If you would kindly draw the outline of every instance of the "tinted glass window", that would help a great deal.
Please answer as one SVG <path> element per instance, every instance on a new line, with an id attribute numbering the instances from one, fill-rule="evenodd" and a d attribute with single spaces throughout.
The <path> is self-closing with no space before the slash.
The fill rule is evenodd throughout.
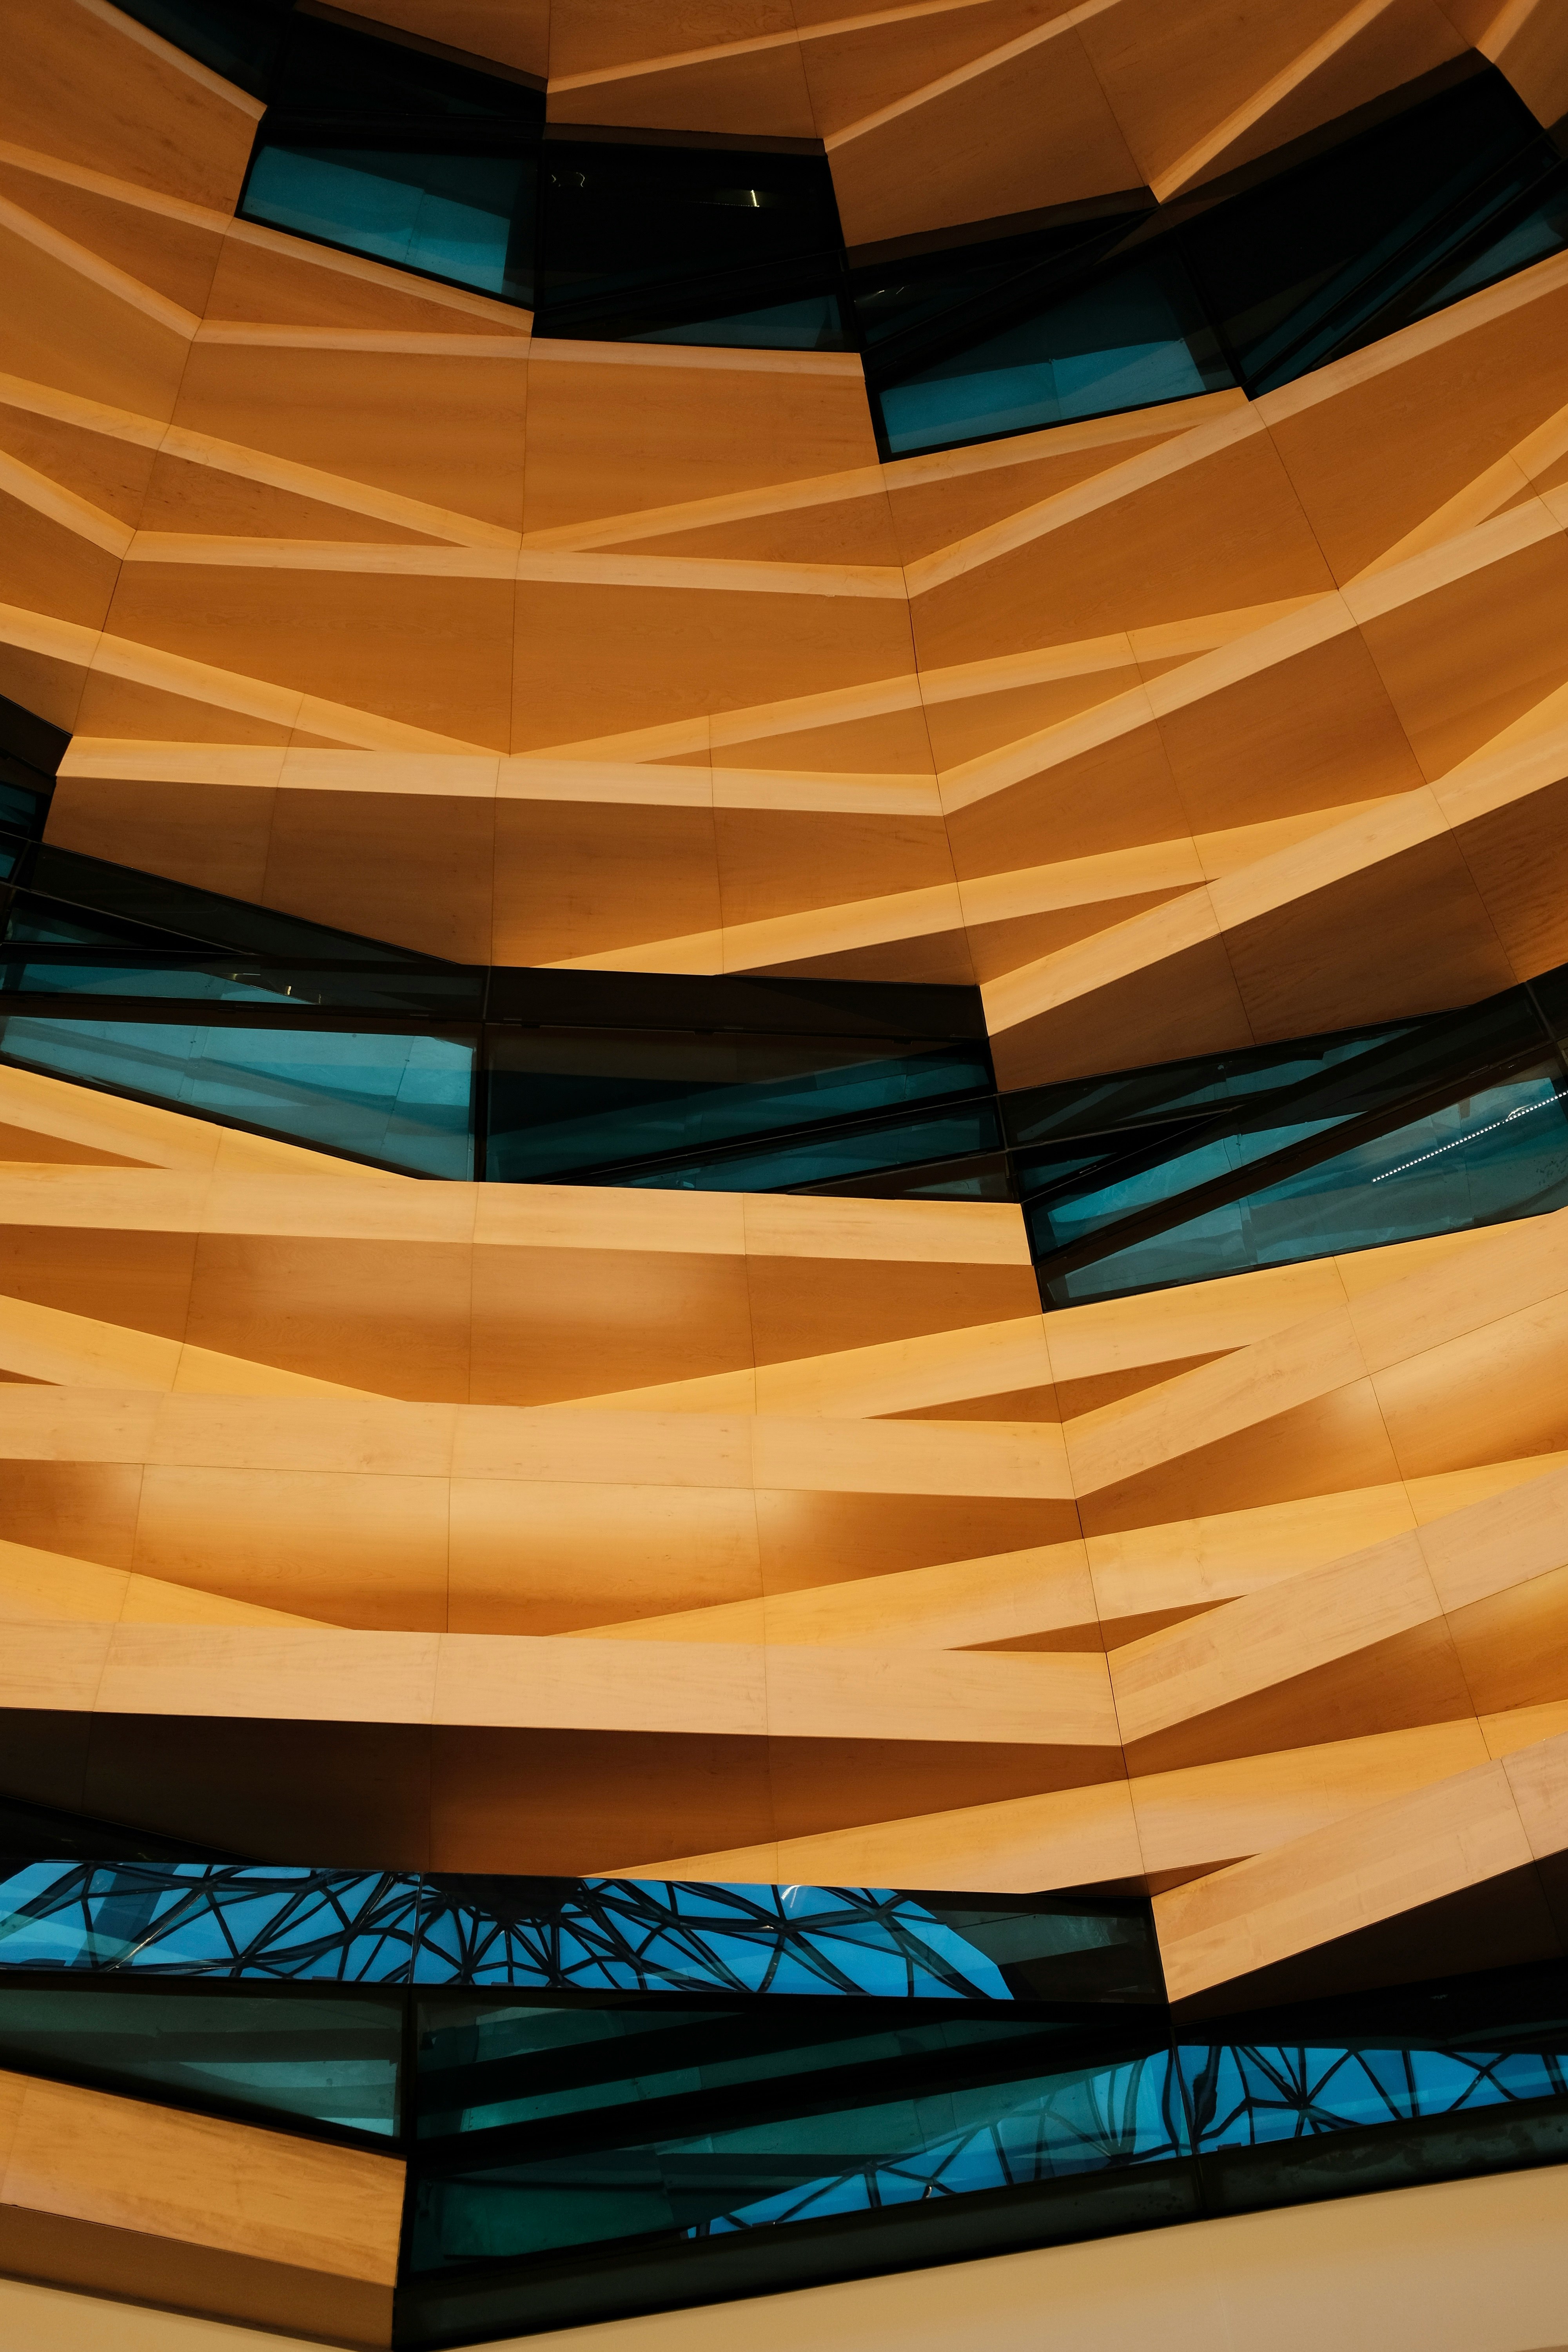
<path id="1" fill-rule="evenodd" d="M 1508 226 L 1509 211 L 1557 159 L 1535 121 L 1501 74 L 1481 73 L 1277 178 L 1265 180 L 1189 224 L 1181 234 L 1187 260 L 1247 382 L 1257 390 L 1291 379 L 1371 332 L 1388 331 L 1390 305 L 1407 313 L 1455 295 L 1421 288 L 1425 275 L 1479 239 L 1488 244 Z"/>

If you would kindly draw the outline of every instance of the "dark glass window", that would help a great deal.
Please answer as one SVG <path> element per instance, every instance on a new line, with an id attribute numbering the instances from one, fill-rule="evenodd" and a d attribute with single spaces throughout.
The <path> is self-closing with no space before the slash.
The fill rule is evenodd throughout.
<path id="1" fill-rule="evenodd" d="M 1176 252 L 1168 241 L 1133 257 L 1116 256 L 1147 229 L 1152 217 L 1146 206 L 1068 223 L 1057 229 L 982 245 L 952 247 L 857 268 L 851 281 L 869 387 L 887 452 L 893 457 L 1200 394 L 1234 382 Z"/>
<path id="2" fill-rule="evenodd" d="M 847 342 L 838 302 L 841 242 L 830 173 L 825 157 L 770 150 L 549 139 L 542 153 L 539 331 L 560 335 L 839 350 Z"/>
<path id="3" fill-rule="evenodd" d="M 422 123 L 452 127 L 531 126 L 542 118 L 542 98 L 530 83 L 478 59 L 467 64 L 456 56 L 380 26 L 359 27 L 301 11 L 291 19 L 289 40 L 269 96 L 279 115 L 324 126 Z"/>
<path id="4" fill-rule="evenodd" d="M 1268 390 L 1559 247 L 1568 231 L 1568 177 L 1555 148 L 1503 76 L 1482 70 L 1312 159 L 1241 192 L 1186 225 L 1180 233 L 1184 253 L 1249 391 Z"/>
<path id="5" fill-rule="evenodd" d="M 994 1148 L 1000 1140 L 987 1055 L 981 1045 L 911 1044 L 902 1051 L 869 1052 L 865 1039 L 625 1032 L 510 1034 L 497 1030 L 489 1055 L 489 1172 L 516 1181 L 584 1177 L 679 1188 L 771 1189 L 752 1180 L 770 1169 L 773 1183 L 792 1181 L 786 1168 L 798 1151 L 838 1174 L 938 1157 L 947 1151 Z M 886 1115 L 956 1097 L 984 1097 L 942 1117 L 894 1123 Z M 761 1158 L 752 1148 L 721 1164 L 714 1150 L 782 1139 Z M 806 1141 L 808 1131 L 853 1121 L 853 1131 Z M 806 1132 L 784 1144 L 790 1129 Z"/>
<path id="6" fill-rule="evenodd" d="M 70 737 L 0 695 L 0 885 L 18 875 L 25 862 L 28 845 L 39 839 L 44 828 L 58 763 Z"/>
<path id="7" fill-rule="evenodd" d="M 8 1061 L 68 1080 L 123 1090 L 146 1099 L 416 1174 L 461 1180 L 473 1174 L 472 1100 L 477 1048 L 469 1040 L 430 1034 L 300 1027 L 208 1025 L 198 1023 L 12 1013 L 0 1020 L 0 1051 Z"/>
<path id="8" fill-rule="evenodd" d="M 519 156 L 400 151 L 349 145 L 310 145 L 271 141 L 258 152 L 246 189 L 245 216 L 501 298 L 526 303 L 530 294 L 526 264 L 514 261 L 512 247 L 530 166 Z"/>
<path id="9" fill-rule="evenodd" d="M 1177 2060 L 1184 2081 L 1206 2203 L 1212 2211 L 1246 2210 L 1562 2160 L 1568 2150 L 1568 1974 L 1559 1961 L 1218 2019 L 1177 2035 Z"/>
<path id="10" fill-rule="evenodd" d="M 293 17 L 239 207 L 246 216 L 521 304 L 531 302 L 536 154 L 544 106 L 539 91 L 504 74 L 470 68 L 423 46 L 381 37 L 307 15 Z"/>
<path id="11" fill-rule="evenodd" d="M 0 2063 L 28 2072 L 68 2076 L 126 2093 L 310 2123 L 385 2140 L 397 2133 L 403 2006 L 395 1995 L 306 1998 L 163 1984 L 62 1985 L 36 1980 L 8 1984 L 0 2005 Z"/>
<path id="12" fill-rule="evenodd" d="M 424 2005 L 419 2028 L 421 2127 L 446 2125 L 457 2145 L 425 2142 L 410 2260 L 415 2275 L 629 2241 L 672 2240 L 697 2251 L 714 2242 L 987 2192 L 1030 2193 L 1049 2183 L 1178 2162 L 1185 2156 L 1184 2119 L 1164 2035 L 982 2017 L 885 2018 L 858 2003 L 828 2022 L 817 2010 L 782 2000 L 763 2011 L 527 2012 L 489 2018 Z M 495 2089 L 514 2091 L 489 2106 L 453 2105 L 478 2069 L 461 2060 L 488 2039 L 498 2053 Z"/>
<path id="13" fill-rule="evenodd" d="M 1006 1111 L 1031 1242 L 1048 1303 L 1062 1305 L 1534 1214 L 1568 1203 L 1568 1079 L 1527 991 L 1515 990 L 1466 1013 L 1014 1097 Z"/>

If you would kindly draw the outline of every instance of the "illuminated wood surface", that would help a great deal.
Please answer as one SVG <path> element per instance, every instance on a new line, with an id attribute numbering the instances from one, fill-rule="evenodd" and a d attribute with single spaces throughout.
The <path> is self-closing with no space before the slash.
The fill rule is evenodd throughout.
<path id="1" fill-rule="evenodd" d="M 20 1795 L 290 1859 L 989 1886 L 1153 1889 L 1173 1979 L 1194 1998 L 1520 1877 L 1549 1886 L 1568 1704 L 1568 1228 L 1559 1216 L 1043 1316 L 1015 1208 L 416 1183 L 17 1071 L 0 1071 L 0 1607 L 7 1634 L 0 1780 Z M 1004 1085 L 1017 1086 L 1469 1003 L 1567 958 L 1568 260 L 1550 259 L 1259 401 L 1232 392 L 881 466 L 856 356 L 534 341 L 526 312 L 232 218 L 258 108 L 99 0 L 14 0 L 0 132 L 0 688 L 74 732 L 48 827 L 57 843 L 435 953 L 510 964 L 979 982 Z M 825 140 L 852 241 L 1150 184 L 1191 189 L 1479 45 L 1547 121 L 1568 102 L 1561 10 L 1459 0 L 1281 0 L 1267 8 L 973 0 L 844 13 L 826 0 L 715 0 L 700 7 L 384 0 L 403 28 L 548 78 L 553 121 Z"/>
<path id="2" fill-rule="evenodd" d="M 107 2294 L 155 2301 L 255 2325 L 328 2331 L 334 2339 L 373 2345 L 388 2343 L 403 2198 L 403 2166 L 391 2158 L 16 2074 L 0 2075 L 0 2261 L 6 2269 Z"/>

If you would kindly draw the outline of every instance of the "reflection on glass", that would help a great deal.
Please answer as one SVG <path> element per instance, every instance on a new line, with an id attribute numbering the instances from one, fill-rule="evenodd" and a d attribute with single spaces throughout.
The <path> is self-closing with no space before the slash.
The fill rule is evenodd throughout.
<path id="1" fill-rule="evenodd" d="M 878 2210 L 944 2197 L 1035 2186 L 1071 2177 L 1171 2159 L 1184 2152 L 1180 2122 L 1171 2102 L 1168 2061 L 1163 2052 L 1125 2064 L 1086 2070 L 1074 2075 L 976 2088 L 812 2120 L 786 2151 L 777 2149 L 778 2132 L 716 2135 L 703 2147 L 735 2166 L 726 2210 L 687 2228 L 692 2237 L 820 2219 L 832 2214 Z M 901 2124 L 910 2137 L 892 2147 Z"/>
<path id="2" fill-rule="evenodd" d="M 1152 1165 L 1052 1197 L 1033 1213 L 1033 1228 L 1041 1252 L 1071 1247 L 1100 1229 L 1182 1195 L 1194 1187 L 1236 1174 L 1252 1161 L 1344 1124 L 1346 1112 L 1337 1116 L 1255 1128 L 1247 1132 L 1208 1137 L 1189 1145 L 1173 1142 Z"/>
<path id="3" fill-rule="evenodd" d="M 1166 259 L 1135 267 L 1098 283 L 881 390 L 879 399 L 889 446 L 894 455 L 1187 397 L 1232 380 L 1213 352 L 1175 262 Z"/>
<path id="4" fill-rule="evenodd" d="M 17 1015 L 0 1024 L 0 1045 L 6 1057 L 59 1076 L 115 1089 L 430 1176 L 467 1179 L 473 1171 L 471 1109 L 476 1049 L 472 1044 L 434 1036 L 287 1028 L 198 1027 L 177 1024 Z"/>
<path id="5" fill-rule="evenodd" d="M 905 1166 L 916 1167 L 940 1157 L 993 1150 L 1000 1140 L 1000 1127 L 994 1104 L 981 1103 L 937 1116 L 893 1124 L 857 1128 L 847 1133 L 789 1138 L 767 1152 L 741 1152 L 705 1161 L 663 1163 L 646 1172 L 625 1171 L 615 1181 L 649 1189 L 687 1189 L 752 1192 L 840 1182 Z"/>
<path id="6" fill-rule="evenodd" d="M 819 2072 L 831 2054 L 779 2030 L 771 2053 L 704 2065 L 702 2024 L 723 2049 L 749 2021 L 715 2017 L 668 2036 L 686 2065 L 610 2079 L 592 2043 L 577 2068 L 603 2086 L 567 2147 L 549 2147 L 561 2128 L 542 2122 L 531 2155 L 426 2170 L 418 2196 L 412 2260 L 416 2272 L 656 2235 L 701 2239 L 990 2191 L 1018 2189 L 1169 2162 L 1186 2154 L 1185 2121 L 1167 2046 L 1085 2053 L 1082 2036 L 1046 2072 L 1039 2029 L 910 2028 L 843 2044 L 835 2074 Z M 724 2092 L 747 2083 L 761 2111 L 756 2120 L 725 2124 Z M 671 2128 L 650 2137 L 638 2125 L 654 2102 L 668 2110 Z M 563 2053 L 551 2071 L 569 2073 Z"/>
<path id="7" fill-rule="evenodd" d="M 510 1036 L 493 1034 L 490 1067 L 490 1173 L 517 1181 L 615 1169 L 635 1181 L 679 1184 L 693 1181 L 689 1172 L 637 1174 L 635 1163 L 884 1111 L 900 1110 L 991 1089 L 988 1064 L 981 1048 L 963 1045 L 870 1055 L 863 1039 L 607 1033 L 558 1038 L 534 1033 Z M 895 1140 L 857 1161 L 852 1140 L 841 1173 L 904 1158 L 912 1162 L 970 1145 L 923 1141 L 905 1150 Z M 977 1115 L 994 1139 L 994 1113 L 987 1103 Z M 808 1161 L 817 1145 L 802 1139 Z M 809 1181 L 784 1175 L 767 1181 Z"/>
<path id="8" fill-rule="evenodd" d="M 1544 219 L 1533 235 L 1518 216 L 1540 203 L 1539 185 L 1555 173 L 1558 157 L 1527 108 L 1500 73 L 1481 71 L 1325 152 L 1234 196 L 1181 231 L 1185 255 L 1253 391 L 1270 389 L 1499 274 L 1481 257 L 1517 235 L 1521 262 L 1548 249 Z"/>
<path id="9" fill-rule="evenodd" d="M 42 1860 L 15 1864 L 0 1877 L 0 1967 L 272 1977 L 514 1988 L 565 1992 L 770 1994 L 1001 2002 L 1037 1998 L 1140 2003 L 1159 1993 L 1146 1908 L 1138 1902 L 921 1895 L 889 1889 L 677 1882 L 549 1879 L 425 1881 L 411 1875 L 193 1862 L 73 1863 Z"/>
<path id="10" fill-rule="evenodd" d="M 1565 2049 L 1422 2047 L 1408 2039 L 1346 2047 L 1342 2044 L 1183 2045 L 1177 2053 L 1192 2102 L 1197 2147 L 1203 2151 L 1269 2143 L 1568 2095 Z"/>
<path id="11" fill-rule="evenodd" d="M 1426 315 L 1562 249 L 1568 241 L 1568 171 L 1557 170 L 1552 175 L 1539 202 L 1531 202 L 1521 216 L 1482 243 L 1479 251 L 1467 247 L 1464 260 L 1450 269 L 1442 269 L 1422 289 L 1418 307 L 1413 305 L 1413 315 Z"/>
<path id="12" fill-rule="evenodd" d="M 0 2063 L 45 2074 L 62 2068 L 142 2095 L 165 2092 L 196 2102 L 237 2105 L 282 2117 L 302 2118 L 384 2137 L 395 2134 L 403 2006 L 397 1999 L 304 2000 L 226 1992 L 221 1996 L 162 1988 L 25 1985 L 8 1987 L 0 2011 Z"/>
<path id="13" fill-rule="evenodd" d="M 1050 1296 L 1062 1304 L 1386 1244 L 1544 1213 L 1568 1203 L 1568 1090 L 1553 1066 L 1543 1066 L 1467 1095 L 1269 1185 L 1217 1205 L 1079 1268 L 1048 1276 Z M 1047 1255 L 1073 1235 L 1074 1202 L 1054 1199 L 1028 1213 L 1037 1250 Z M 1083 1232 L 1113 1220 L 1117 1187 L 1087 1195 Z M 1143 1206 L 1162 1171 L 1157 1169 L 1130 1181 L 1130 1206 Z M 1218 1164 L 1231 1156 L 1234 1138 L 1207 1147 L 1206 1156 Z M 1190 1154 L 1174 1163 L 1184 1171 L 1180 1191 L 1206 1155 Z M 1283 1128 L 1262 1139 L 1280 1145 L 1291 1138 Z"/>
<path id="14" fill-rule="evenodd" d="M 519 156 L 405 153 L 347 149 L 267 145 L 258 155 L 247 186 L 245 207 L 247 216 L 499 296 L 509 295 L 508 260 L 512 218 L 521 198 L 525 165 Z"/>
<path id="15" fill-rule="evenodd" d="M 420 2007 L 420 2137 L 439 2138 L 544 2122 L 626 2104 L 632 2084 L 638 2100 L 661 2099 L 758 2083 L 930 2055 L 1007 2051 L 1023 2038 L 1035 2044 L 1039 2030 L 1007 2019 L 972 2016 L 920 2023 L 857 2003 L 847 2022 L 818 2010 L 804 2028 L 796 2010 L 673 2011 L 637 2005 L 482 2009 L 457 2001 Z"/>
<path id="16" fill-rule="evenodd" d="M 1432 1024 L 1409 1021 L 1383 1028 L 1184 1060 L 1034 1089 L 1006 1097 L 1008 1139 L 1019 1149 L 1060 1146 L 1062 1139 L 1100 1139 L 1079 1145 L 1088 1166 L 1102 1156 L 1111 1138 L 1124 1150 L 1129 1130 L 1160 1131 L 1221 1112 L 1345 1070 L 1347 1065 L 1424 1034 Z M 1521 1043 L 1539 1034 L 1529 1022 L 1517 1034 Z M 1513 1042 L 1517 1033 L 1511 1024 L 1502 1032 L 1502 1043 Z"/>

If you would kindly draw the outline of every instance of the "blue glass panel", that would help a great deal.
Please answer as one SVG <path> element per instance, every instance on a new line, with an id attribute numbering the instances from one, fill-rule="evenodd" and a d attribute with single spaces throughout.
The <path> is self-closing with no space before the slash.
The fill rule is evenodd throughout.
<path id="1" fill-rule="evenodd" d="M 31 838 L 40 830 L 48 804 L 48 793 L 5 776 L 0 767 L 0 825 Z"/>
<path id="2" fill-rule="evenodd" d="M 1142 1905 L 908 1894 L 891 1890 L 615 1881 L 444 1879 L 195 1863 L 67 1864 L 41 1861 L 14 1865 L 0 1881 L 0 1967 L 466 1984 L 577 1993 L 823 1994 L 1011 2002 L 1025 1998 L 1142 2002 L 1158 1995 L 1148 1917 Z"/>
<path id="3" fill-rule="evenodd" d="M 844 2021 L 818 2008 L 804 2029 L 794 2010 L 676 2011 L 620 2005 L 492 2009 L 425 2003 L 419 2011 L 420 2137 L 445 2137 L 542 2123 L 625 2104 L 632 2081 L 641 2100 L 662 2099 L 770 2081 L 781 2073 L 780 2046 L 788 2046 L 788 2074 L 796 2076 L 931 2054 L 1001 2053 L 1021 2039 L 1037 2042 L 1039 2027 L 1007 2018 L 968 2016 L 921 2023 L 885 2009 L 872 2014 L 858 2004 Z"/>
<path id="4" fill-rule="evenodd" d="M 1114 1149 L 1131 1149 L 1139 1128 L 1239 1106 L 1339 1071 L 1385 1047 L 1420 1035 L 1429 1024 L 1408 1022 L 1387 1027 L 1236 1053 L 1191 1059 L 1021 1092 L 1005 1097 L 1006 1124 L 1010 1139 L 1018 1146 L 1037 1145 L 1065 1137 L 1113 1138 Z M 1100 1140 L 1085 1149 L 1088 1166 L 1113 1145 Z"/>
<path id="5" fill-rule="evenodd" d="M 889 381 L 940 354 L 932 338 L 973 344 L 992 327 L 1043 312 L 1055 298 L 1107 259 L 1125 236 L 1148 223 L 1153 203 L 1147 192 L 1131 191 L 1110 212 L 1058 223 L 1041 231 L 1006 237 L 942 246 L 932 251 L 897 255 L 858 266 L 851 271 L 850 292 L 868 365 L 879 381 Z"/>
<path id="6" fill-rule="evenodd" d="M 1475 1092 L 1268 1186 L 1219 1205 L 1075 1270 L 1047 1276 L 1051 1298 L 1064 1304 L 1399 1241 L 1540 1213 L 1568 1204 L 1568 1108 L 1554 1071 L 1544 1066 Z M 1041 1211 L 1029 1213 L 1037 1244 L 1051 1248 L 1066 1212 L 1054 1201 L 1041 1244 Z"/>
<path id="7" fill-rule="evenodd" d="M 793 2049 L 775 2055 L 766 2118 L 731 2126 L 647 2136 L 637 2128 L 644 2100 L 666 2095 L 640 2076 L 618 2084 L 626 2135 L 619 2146 L 590 2146 L 422 2179 L 415 2225 L 412 2265 L 426 2273 L 453 2263 L 525 2258 L 561 2249 L 661 2234 L 697 2240 L 986 2191 L 1030 2187 L 1179 2159 L 1187 2150 L 1184 2117 L 1167 2049 L 1032 2072 L 1020 2079 L 966 2081 L 980 2055 L 963 2035 L 938 2029 L 921 2051 L 913 2036 L 900 2036 L 905 2063 L 942 2052 L 949 2065 L 902 2095 L 867 2096 L 851 2072 L 830 2105 L 828 2085 L 803 2078 L 807 2112 L 796 2102 Z M 998 2073 L 1004 2054 L 994 2047 L 985 2072 Z"/>
<path id="8" fill-rule="evenodd" d="M 1001 1140 L 995 1105 L 987 1101 L 926 1118 L 833 1135 L 784 1139 L 766 1152 L 747 1152 L 706 1161 L 664 1164 L 650 1172 L 625 1174 L 618 1181 L 643 1188 L 759 1192 L 792 1186 L 828 1183 L 967 1152 L 994 1150 Z"/>
<path id="9" fill-rule="evenodd" d="M 1253 1161 L 1342 1125 L 1349 1112 L 1337 1117 L 1254 1127 L 1246 1132 L 1209 1136 L 1184 1148 L 1173 1147 L 1152 1165 L 1045 1202 L 1032 1211 L 1030 1223 L 1036 1248 L 1042 1253 L 1070 1247 L 1102 1227 L 1181 1195 L 1198 1185 L 1235 1174 Z"/>
<path id="10" fill-rule="evenodd" d="M 31 995 L 138 997 L 151 1000 L 262 1003 L 275 1009 L 287 1005 L 294 992 L 291 973 L 279 972 L 270 985 L 262 974 L 226 971 L 192 961 L 130 960 L 116 962 L 100 956 L 68 958 L 58 956 L 6 956 L 1 965 L 7 993 Z M 7 944 L 16 944 L 16 927 Z"/>
<path id="11" fill-rule="evenodd" d="M 669 1037 L 651 1034 L 561 1038 L 492 1035 L 489 1087 L 490 1173 L 519 1181 L 611 1167 L 776 1134 L 784 1129 L 905 1108 L 990 1089 L 990 1070 L 982 1048 L 971 1045 L 870 1055 L 863 1040 L 753 1036 Z M 911 1150 L 911 1161 L 955 1148 Z"/>
<path id="12" fill-rule="evenodd" d="M 889 447 L 896 455 L 1187 397 L 1232 381 L 1228 372 L 1215 357 L 1173 257 L 1129 268 L 903 379 L 878 394 Z"/>
<path id="13" fill-rule="evenodd" d="M 268 145 L 258 153 L 247 183 L 243 207 L 246 216 L 495 295 L 512 295 L 507 270 L 513 216 L 522 199 L 526 164 L 517 156 L 414 153 L 333 147 Z"/>
<path id="14" fill-rule="evenodd" d="M 396 1997 L 316 2000 L 199 1991 L 122 1982 L 117 1986 L 12 1984 L 0 2005 L 0 2063 L 33 2073 L 84 2075 L 142 2095 L 168 2091 L 194 2103 L 235 2105 L 281 2117 L 302 2118 L 384 2138 L 395 2133 L 404 2006 Z"/>
<path id="15" fill-rule="evenodd" d="M 714 2135 L 706 2142 L 668 2151 L 678 2159 L 712 2153 L 714 2186 L 725 2160 L 733 2166 L 723 2210 L 688 2229 L 692 2236 L 808 2220 L 952 2196 L 1021 2187 L 1141 2164 L 1167 2162 L 1186 2153 L 1179 2107 L 1172 2097 L 1169 2062 L 1163 2051 L 1126 2063 L 1018 2083 L 983 2085 L 789 2126 Z"/>
<path id="16" fill-rule="evenodd" d="M 1201 2151 L 1256 2146 L 1562 2096 L 1568 2092 L 1568 2037 L 1558 2032 L 1558 2048 L 1422 2047 L 1412 2039 L 1379 2045 L 1244 2043 L 1179 2046 L 1177 2053 L 1194 2115 L 1197 2146 Z"/>
<path id="17" fill-rule="evenodd" d="M 0 1967 L 93 1971 L 390 1983 L 406 1981 L 418 1924 L 421 1881 L 393 1874 L 337 1873 L 286 1866 L 174 1863 L 68 1864 L 37 1860 L 11 1867 L 0 1880 Z"/>
<path id="18" fill-rule="evenodd" d="M 476 1046 L 434 1036 L 283 1028 L 198 1027 L 171 1023 L 69 1019 L 13 1014 L 0 1027 L 0 1049 L 5 1057 L 60 1076 L 98 1085 L 432 1176 L 466 1180 L 473 1171 L 471 1109 Z"/>
<path id="19" fill-rule="evenodd" d="M 4 946 L 41 950 L 23 955 L 0 951 L 0 987 L 6 994 L 257 1004 L 282 1013 L 325 1009 L 360 1013 L 410 1013 L 435 1019 L 470 1016 L 482 1002 L 482 986 L 459 968 L 448 973 L 395 963 L 383 966 L 344 959 L 332 964 L 286 963 L 174 948 L 163 950 L 123 947 L 107 925 L 97 928 L 29 912 L 13 916 Z M 72 953 L 69 941 L 94 950 Z"/>

